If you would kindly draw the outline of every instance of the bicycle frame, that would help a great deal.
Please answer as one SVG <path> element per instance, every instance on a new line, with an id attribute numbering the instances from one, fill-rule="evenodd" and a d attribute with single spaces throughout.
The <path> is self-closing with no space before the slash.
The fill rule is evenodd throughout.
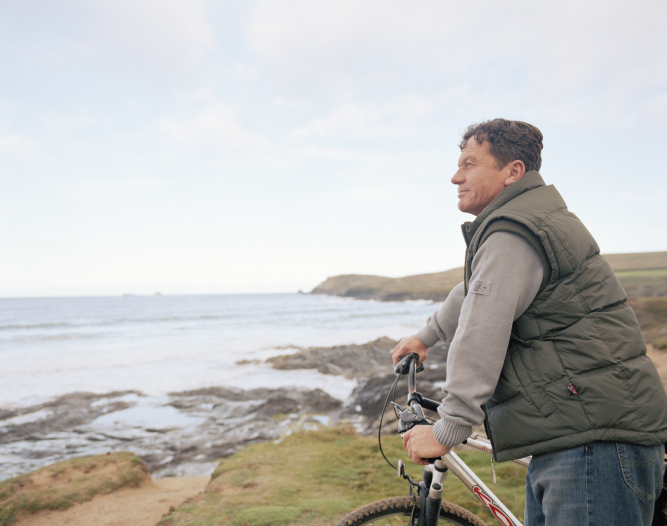
<path id="1" fill-rule="evenodd" d="M 498 521 L 504 526 L 523 526 L 521 523 L 493 492 L 480 479 L 456 453 L 451 450 L 448 454 L 443 456 L 441 460 L 436 461 L 436 463 L 441 462 L 453 473 L 460 479 L 463 483 L 489 510 Z M 491 443 L 484 439 L 471 437 L 468 441 L 474 440 L 477 444 L 475 445 L 469 443 L 468 445 L 489 453 Z M 530 459 L 521 459 L 516 461 L 518 464 L 527 465 Z M 488 442 L 488 446 L 483 444 L 483 442 Z"/>
<path id="2" fill-rule="evenodd" d="M 432 481 L 430 487 L 430 497 L 434 499 L 442 499 L 442 485 L 447 475 L 448 471 L 452 471 L 463 483 L 484 505 L 503 526 L 524 526 L 511 512 L 478 477 L 454 452 L 450 452 L 426 467 L 425 471 L 432 472 Z M 399 365 L 396 369 L 399 374 L 408 374 L 408 405 L 417 416 L 424 415 L 422 405 L 429 409 L 437 409 L 438 403 L 423 397 L 416 391 L 416 358 L 409 361 L 406 372 L 399 372 Z M 464 443 L 469 446 L 493 455 L 492 445 L 489 440 L 479 437 L 477 433 L 473 433 Z M 527 467 L 532 457 L 525 457 L 512 461 Z M 399 467 L 399 477 L 401 475 Z"/>

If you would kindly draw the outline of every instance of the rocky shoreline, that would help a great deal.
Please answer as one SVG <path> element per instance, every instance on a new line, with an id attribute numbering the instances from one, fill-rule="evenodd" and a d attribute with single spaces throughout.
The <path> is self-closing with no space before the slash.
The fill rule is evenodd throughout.
<path id="1" fill-rule="evenodd" d="M 154 477 L 210 474 L 218 458 L 229 456 L 246 444 L 277 439 L 295 430 L 325 424 L 342 423 L 355 426 L 362 435 L 376 433 L 381 408 L 394 377 L 389 354 L 397 342 L 387 337 L 366 344 L 302 349 L 295 353 L 269 358 L 266 363 L 280 370 L 314 369 L 324 374 L 356 379 L 357 385 L 347 400 L 339 400 L 319 389 L 281 388 L 238 389 L 221 386 L 171 393 L 162 397 L 151 397 L 137 391 L 120 391 L 103 394 L 75 392 L 41 404 L 9 410 L 0 409 L 0 457 L 3 470 L 0 475 L 2 479 L 68 458 L 123 450 L 136 453 L 147 463 Z M 444 364 L 436 356 L 445 350 L 436 346 L 432 352 L 431 367 L 419 375 L 419 390 L 427 397 L 439 399 L 444 378 Z M 386 432 L 395 432 L 393 413 L 388 410 Z M 406 391 L 404 386 L 397 391 L 399 403 Z"/>

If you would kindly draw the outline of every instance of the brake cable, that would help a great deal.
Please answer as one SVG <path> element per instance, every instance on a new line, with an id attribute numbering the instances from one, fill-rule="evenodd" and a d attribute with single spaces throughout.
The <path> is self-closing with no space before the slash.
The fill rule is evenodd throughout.
<path id="1" fill-rule="evenodd" d="M 381 414 L 379 426 L 378 437 L 379 448 L 383 457 L 388 464 L 394 469 L 398 471 L 400 469 L 393 465 L 388 459 L 384 453 L 381 442 L 381 437 L 382 423 L 386 408 L 389 401 L 390 396 L 394 395 L 393 397 L 395 400 L 395 392 L 398 381 L 401 375 L 402 374 L 398 373 L 388 393 L 383 406 Z"/>

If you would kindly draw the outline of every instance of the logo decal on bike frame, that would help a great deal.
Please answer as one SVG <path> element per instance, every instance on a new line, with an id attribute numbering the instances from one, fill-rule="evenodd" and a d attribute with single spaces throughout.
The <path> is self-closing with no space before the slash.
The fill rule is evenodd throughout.
<path id="1" fill-rule="evenodd" d="M 487 494 L 483 491 L 481 487 L 477 486 L 473 486 L 472 491 L 477 497 L 492 513 L 504 526 L 515 526 L 515 523 L 507 516 L 503 510 L 499 508 Z"/>

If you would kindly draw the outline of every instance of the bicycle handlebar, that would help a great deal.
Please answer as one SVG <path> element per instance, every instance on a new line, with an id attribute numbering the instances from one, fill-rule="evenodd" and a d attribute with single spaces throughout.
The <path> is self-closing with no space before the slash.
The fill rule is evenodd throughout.
<path id="1" fill-rule="evenodd" d="M 395 373 L 398 374 L 405 375 L 409 373 L 409 369 L 411 364 L 414 360 L 418 360 L 418 356 L 416 353 L 412 353 L 405 356 L 396 364 L 395 369 Z M 420 372 L 424 370 L 423 363 L 417 367 L 416 372 Z"/>

